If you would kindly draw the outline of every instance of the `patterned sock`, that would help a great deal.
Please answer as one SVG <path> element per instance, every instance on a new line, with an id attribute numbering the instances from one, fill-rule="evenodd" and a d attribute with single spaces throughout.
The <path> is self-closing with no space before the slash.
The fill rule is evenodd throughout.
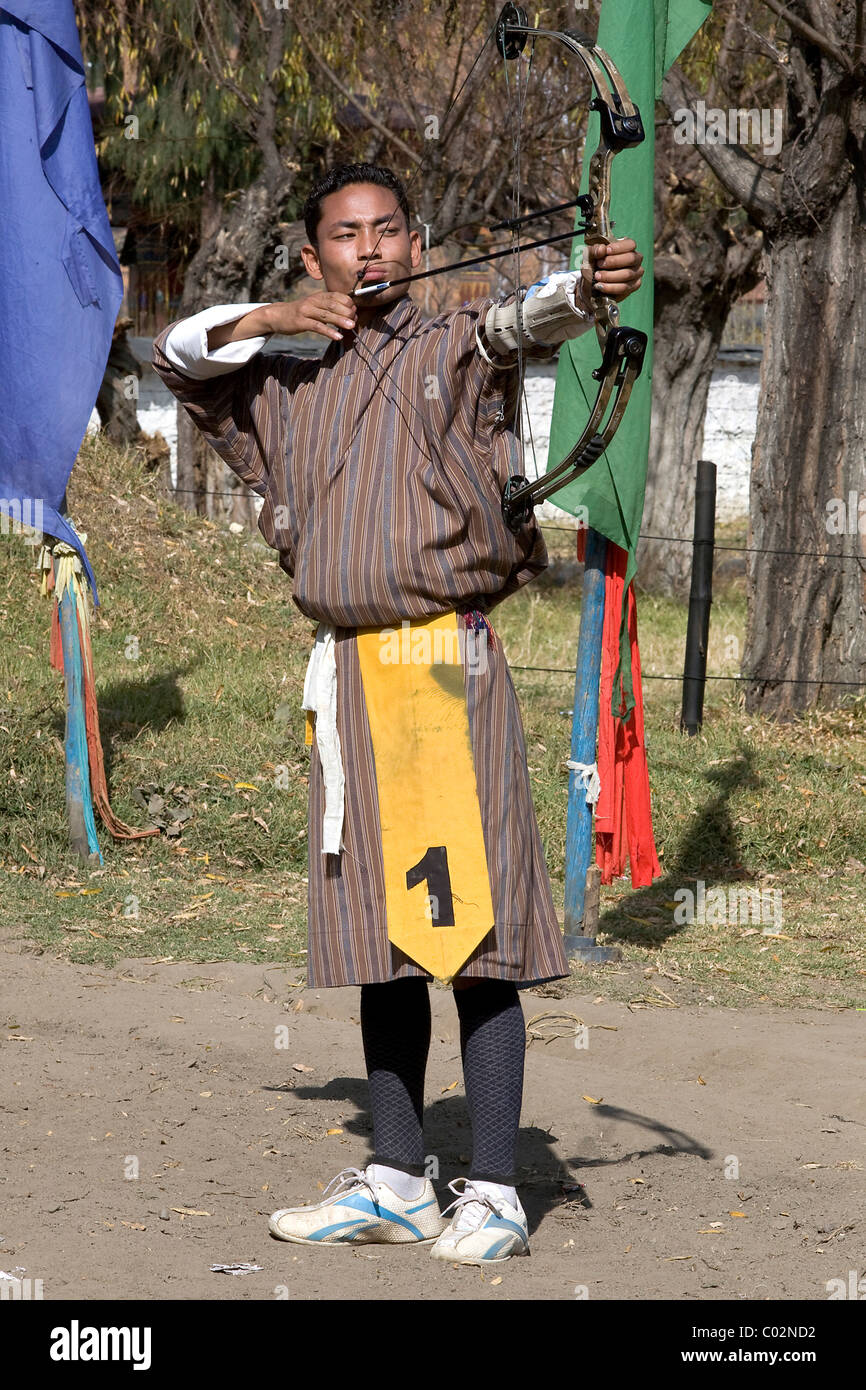
<path id="1" fill-rule="evenodd" d="M 431 1035 L 431 1014 L 427 981 L 416 976 L 399 980 L 361 985 L 360 1017 L 373 1123 L 374 1163 L 399 1169 L 417 1177 L 425 1174 L 423 1131 L 424 1082 Z"/>
<path id="2" fill-rule="evenodd" d="M 525 1025 L 517 988 L 514 982 L 484 979 L 469 987 L 453 991 L 459 1016 L 465 1090 L 473 1132 L 473 1151 L 469 1177 L 512 1188 L 515 1182 L 515 1154 L 522 1101 L 525 1048 Z"/>

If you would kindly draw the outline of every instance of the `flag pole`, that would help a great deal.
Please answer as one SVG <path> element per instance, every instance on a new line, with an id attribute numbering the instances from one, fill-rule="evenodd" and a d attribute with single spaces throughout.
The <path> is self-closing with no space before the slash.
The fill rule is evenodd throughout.
<path id="1" fill-rule="evenodd" d="M 587 804 L 587 792 L 597 794 L 596 748 L 597 744 L 603 625 L 604 619 L 606 538 L 590 528 L 586 535 L 582 605 L 576 668 L 566 830 L 564 947 L 568 958 L 592 962 L 616 960 L 622 955 L 617 947 L 599 947 L 596 942 L 597 918 L 598 871 L 592 863 L 594 796 L 592 804 Z M 592 904 L 595 909 L 591 923 L 588 909 Z"/>

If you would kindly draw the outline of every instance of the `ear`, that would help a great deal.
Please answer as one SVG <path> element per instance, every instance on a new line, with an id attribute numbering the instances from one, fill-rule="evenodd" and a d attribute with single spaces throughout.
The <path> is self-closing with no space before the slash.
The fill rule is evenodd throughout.
<path id="1" fill-rule="evenodd" d="M 409 236 L 410 244 L 410 263 L 413 268 L 420 264 L 422 256 L 422 242 L 420 232 L 416 230 L 411 232 Z"/>
<path id="2" fill-rule="evenodd" d="M 312 278 L 316 280 L 323 280 L 324 276 L 316 249 L 311 244 L 307 244 L 302 247 L 300 252 L 306 272 Z"/>

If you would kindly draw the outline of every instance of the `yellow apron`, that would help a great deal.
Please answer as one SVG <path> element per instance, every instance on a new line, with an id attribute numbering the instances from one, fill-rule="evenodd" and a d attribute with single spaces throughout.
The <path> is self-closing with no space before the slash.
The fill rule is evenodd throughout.
<path id="1" fill-rule="evenodd" d="M 448 983 L 495 924 L 468 719 L 457 615 L 453 613 L 404 622 L 401 629 L 359 629 L 356 634 L 362 680 L 374 754 L 380 818 L 389 941 L 435 977 Z"/>

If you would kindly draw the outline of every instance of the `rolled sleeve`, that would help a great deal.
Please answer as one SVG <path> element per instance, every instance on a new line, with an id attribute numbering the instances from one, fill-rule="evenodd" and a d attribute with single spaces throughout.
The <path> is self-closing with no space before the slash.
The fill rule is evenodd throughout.
<path id="1" fill-rule="evenodd" d="M 175 324 L 164 341 L 163 348 L 165 355 L 174 368 L 190 379 L 202 381 L 234 371 L 243 366 L 260 351 L 273 335 L 268 334 L 231 342 L 213 351 L 208 350 L 207 340 L 210 329 L 239 319 L 251 311 L 265 306 L 266 302 L 235 305 L 222 305 L 212 306 Z"/>

